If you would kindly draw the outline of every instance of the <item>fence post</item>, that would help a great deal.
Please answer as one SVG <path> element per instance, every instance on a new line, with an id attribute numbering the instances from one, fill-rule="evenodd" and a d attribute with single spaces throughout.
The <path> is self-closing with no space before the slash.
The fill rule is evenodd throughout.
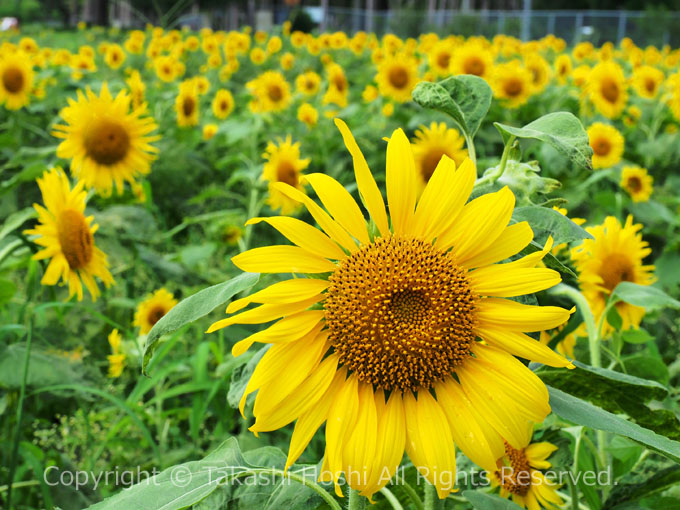
<path id="1" fill-rule="evenodd" d="M 554 13 L 550 13 L 548 19 L 548 25 L 547 30 L 548 34 L 554 34 L 555 30 L 556 15 Z"/>
<path id="2" fill-rule="evenodd" d="M 366 0 L 366 25 L 365 30 L 370 33 L 374 31 L 374 0 Z"/>
<path id="3" fill-rule="evenodd" d="M 619 11 L 618 28 L 617 38 L 619 43 L 625 36 L 626 31 L 627 13 L 626 11 Z"/>
<path id="4" fill-rule="evenodd" d="M 530 37 L 531 10 L 531 0 L 523 0 L 522 26 L 521 37 L 523 41 L 528 41 Z"/>
<path id="5" fill-rule="evenodd" d="M 575 22 L 574 43 L 576 43 L 580 42 L 583 24 L 583 14 L 581 13 L 576 14 Z"/>

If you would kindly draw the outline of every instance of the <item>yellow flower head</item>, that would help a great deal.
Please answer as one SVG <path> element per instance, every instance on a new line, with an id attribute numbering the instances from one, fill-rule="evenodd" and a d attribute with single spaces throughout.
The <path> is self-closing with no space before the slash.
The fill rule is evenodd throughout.
<path id="1" fill-rule="evenodd" d="M 597 323 L 599 323 L 609 296 L 619 283 L 625 281 L 643 285 L 650 285 L 655 279 L 653 275 L 654 265 L 644 265 L 643 261 L 651 252 L 647 242 L 643 241 L 640 231 L 642 224 L 633 224 L 633 217 L 629 215 L 623 227 L 617 218 L 608 216 L 602 225 L 585 228 L 594 238 L 584 240 L 582 244 L 572 249 L 571 255 L 579 275 L 580 287 L 591 307 Z M 644 308 L 620 302 L 615 305 L 623 323 L 623 329 L 638 327 L 645 312 Z"/>
<path id="2" fill-rule="evenodd" d="M 503 101 L 504 105 L 510 108 L 517 108 L 527 102 L 532 92 L 533 86 L 531 79 L 531 73 L 521 65 L 519 61 L 514 60 L 509 62 L 496 65 L 493 70 L 492 79 L 492 86 L 495 96 Z"/>
<path id="3" fill-rule="evenodd" d="M 68 99 L 69 105 L 61 110 L 60 114 L 65 124 L 55 124 L 52 135 L 64 139 L 57 148 L 57 157 L 71 159 L 70 168 L 73 175 L 84 182 L 85 186 L 104 194 L 110 193 L 115 185 L 118 193 L 122 193 L 125 181 L 132 183 L 137 176 L 148 174 L 157 149 L 149 144 L 161 137 L 149 134 L 158 127 L 152 117 L 146 116 L 146 104 L 131 109 L 132 98 L 124 89 L 113 99 L 105 82 L 98 97 L 88 88 L 84 94 L 79 89 L 76 100 Z"/>
<path id="4" fill-rule="evenodd" d="M 379 96 L 379 92 L 377 88 L 373 85 L 368 84 L 362 92 L 362 97 L 364 101 L 368 103 L 374 101 Z"/>
<path id="5" fill-rule="evenodd" d="M 653 191 L 653 177 L 649 175 L 645 168 L 630 166 L 623 166 L 620 184 L 622 188 L 626 190 L 634 202 L 644 202 L 648 201 Z"/>
<path id="6" fill-rule="evenodd" d="M 561 279 L 556 271 L 536 266 L 551 247 L 500 265 L 529 244 L 534 234 L 526 222 L 510 224 L 516 198 L 508 188 L 468 201 L 477 173 L 469 159 L 456 170 L 453 161 L 445 156 L 418 200 L 416 165 L 409 142 L 402 129 L 395 130 L 387 143 L 386 182 L 388 209 L 365 159 L 345 123 L 335 119 L 354 162 L 358 193 L 370 216 L 373 233 L 356 200 L 339 182 L 321 172 L 304 176 L 318 196 L 323 208 L 295 187 L 279 181 L 272 187 L 294 202 L 304 204 L 322 230 L 289 217 L 254 218 L 248 223 L 267 222 L 294 243 L 251 249 L 231 259 L 243 271 L 298 274 L 230 304 L 226 312 L 233 314 L 253 303 L 266 303 L 212 324 L 209 332 L 235 324 L 277 322 L 236 343 L 232 351 L 238 357 L 257 342 L 271 345 L 254 370 L 239 404 L 243 413 L 248 395 L 256 392 L 254 433 L 273 431 L 295 421 L 286 467 L 292 465 L 304 450 L 317 429 L 326 421 L 324 469 L 342 496 L 338 479 L 344 470 L 350 486 L 368 497 L 385 486 L 396 470 L 406 450 L 412 462 L 444 498 L 454 490 L 456 445 L 481 468 L 494 471 L 505 450 L 504 439 L 514 448 L 524 448 L 530 440 L 528 422 L 542 422 L 550 411 L 547 388 L 515 355 L 562 368 L 571 363 L 523 332 L 551 329 L 567 321 L 570 311 L 557 307 L 525 305 L 507 298 L 554 287 Z"/>
<path id="7" fill-rule="evenodd" d="M 451 42 L 447 40 L 444 40 L 437 43 L 428 53 L 428 60 L 430 69 L 438 76 L 447 77 L 451 72 L 451 62 L 455 49 Z"/>
<path id="8" fill-rule="evenodd" d="M 619 163 L 623 154 L 624 148 L 624 139 L 620 132 L 614 127 L 605 123 L 596 122 L 589 127 L 587 131 L 590 145 L 593 151 L 592 162 L 594 169 L 609 168 Z"/>
<path id="9" fill-rule="evenodd" d="M 453 55 L 451 66 L 451 70 L 452 74 L 469 74 L 478 76 L 484 78 L 490 78 L 493 66 L 493 56 L 489 48 L 487 48 L 476 42 L 469 42 L 457 48 Z"/>
<path id="10" fill-rule="evenodd" d="M 259 47 L 255 47 L 250 52 L 250 59 L 254 64 L 259 65 L 263 64 L 266 60 L 267 56 L 264 50 Z"/>
<path id="11" fill-rule="evenodd" d="M 119 331 L 114 328 L 107 338 L 110 345 L 112 354 L 107 356 L 109 363 L 109 367 L 108 376 L 111 378 L 116 378 L 121 376 L 126 355 L 120 352 L 121 338 Z"/>
<path id="12" fill-rule="evenodd" d="M 217 124 L 211 123 L 204 125 L 203 128 L 202 135 L 204 140 L 209 140 L 213 138 L 217 133 L 219 129 Z"/>
<path id="13" fill-rule="evenodd" d="M 386 117 L 389 117 L 393 115 L 394 111 L 394 103 L 390 102 L 384 104 L 381 110 L 382 114 Z"/>
<path id="14" fill-rule="evenodd" d="M 305 193 L 301 182 L 302 172 L 310 163 L 310 159 L 300 159 L 299 142 L 292 143 L 291 137 L 287 135 L 286 139 L 278 139 L 278 143 L 269 142 L 263 155 L 265 162 L 263 169 L 262 179 L 269 183 L 269 198 L 267 202 L 272 209 L 280 210 L 281 214 L 290 214 L 299 208 L 299 203 L 277 189 L 277 183 L 284 183 L 300 192 Z"/>
<path id="15" fill-rule="evenodd" d="M 640 96 L 649 99 L 654 99 L 656 96 L 665 78 L 664 73 L 660 70 L 651 66 L 641 66 L 634 70 L 632 78 L 632 85 L 636 93 Z"/>
<path id="16" fill-rule="evenodd" d="M 30 100 L 30 95 L 34 82 L 34 74 L 30 59 L 27 54 L 20 52 L 0 54 L 0 103 L 10 110 L 17 110 L 29 104 Z"/>
<path id="17" fill-rule="evenodd" d="M 398 102 L 403 102 L 410 101 L 412 91 L 419 79 L 417 62 L 414 58 L 403 53 L 387 57 L 378 65 L 378 72 L 375 78 L 380 92 L 383 96 Z"/>
<path id="18" fill-rule="evenodd" d="M 139 108 L 145 103 L 144 98 L 146 86 L 141 77 L 139 71 L 134 70 L 130 75 L 126 81 L 132 98 L 132 104 L 134 109 Z"/>
<path id="19" fill-rule="evenodd" d="M 154 68 L 156 75 L 161 81 L 166 82 L 171 82 L 176 79 L 177 73 L 176 60 L 170 56 L 162 56 L 153 60 Z"/>
<path id="20" fill-rule="evenodd" d="M 289 52 L 286 52 L 281 56 L 280 63 L 282 69 L 285 70 L 291 70 L 295 61 L 295 58 L 293 54 Z"/>
<path id="21" fill-rule="evenodd" d="M 139 327 L 141 334 L 147 334 L 157 322 L 173 308 L 178 302 L 171 293 L 164 288 L 161 288 L 149 296 L 138 305 L 134 318 L 133 326 Z"/>
<path id="22" fill-rule="evenodd" d="M 412 139 L 414 156 L 420 189 L 424 189 L 444 155 L 453 160 L 457 168 L 468 158 L 468 151 L 464 147 L 465 139 L 456 129 L 447 127 L 445 123 L 432 122 L 429 127 L 422 125 L 415 132 L 416 137 Z"/>
<path id="23" fill-rule="evenodd" d="M 106 49 L 105 56 L 105 61 L 108 66 L 113 69 L 117 69 L 121 67 L 124 62 L 125 62 L 126 56 L 125 52 L 121 46 L 117 44 L 109 44 Z"/>
<path id="24" fill-rule="evenodd" d="M 225 119 L 230 115 L 234 108 L 234 100 L 230 91 L 225 89 L 219 89 L 216 93 L 212 103 L 212 110 L 215 117 L 219 119 Z"/>
<path id="25" fill-rule="evenodd" d="M 177 115 L 177 124 L 181 127 L 194 126 L 198 125 L 199 119 L 199 112 L 200 108 L 198 91 L 194 80 L 186 80 L 180 84 L 179 92 L 175 100 L 175 108 Z"/>
<path id="26" fill-rule="evenodd" d="M 601 114 L 610 119 L 617 118 L 625 108 L 628 97 L 626 81 L 621 67 L 616 63 L 612 61 L 605 61 L 596 65 L 591 71 L 586 84 L 589 97 L 595 107 Z"/>
<path id="27" fill-rule="evenodd" d="M 347 107 L 347 100 L 349 89 L 348 81 L 341 66 L 335 63 L 331 63 L 326 69 L 328 77 L 328 87 L 323 99 L 323 104 L 334 104 L 342 108 Z"/>
<path id="28" fill-rule="evenodd" d="M 269 71 L 262 74 L 255 79 L 248 82 L 246 86 L 250 93 L 254 96 L 249 106 L 254 113 L 261 113 L 281 111 L 287 108 L 291 101 L 290 85 L 279 71 Z"/>
<path id="29" fill-rule="evenodd" d="M 308 103 L 304 103 L 298 108 L 297 115 L 298 120 L 306 124 L 310 128 L 315 126 L 318 120 L 318 112 L 313 106 Z"/>
<path id="30" fill-rule="evenodd" d="M 115 282 L 108 269 L 107 256 L 94 244 L 94 234 L 98 227 L 93 221 L 93 216 L 85 216 L 86 194 L 82 180 L 71 189 L 68 178 L 60 168 L 54 168 L 44 173 L 37 181 L 42 194 L 44 207 L 34 203 L 40 224 L 24 233 L 39 236 L 33 241 L 43 248 L 32 257 L 37 260 L 51 259 L 41 281 L 42 285 L 55 285 L 61 281 L 69 286 L 69 298 L 76 294 L 79 301 L 83 299 L 83 283 L 91 295 L 94 302 L 100 293 L 95 277 L 99 278 L 107 287 Z"/>
<path id="31" fill-rule="evenodd" d="M 560 54 L 555 60 L 554 66 L 555 72 L 557 79 L 560 84 L 565 84 L 568 80 L 572 72 L 572 63 L 569 55 L 565 54 Z"/>
<path id="32" fill-rule="evenodd" d="M 524 66 L 531 74 L 531 82 L 533 89 L 533 93 L 538 93 L 543 91 L 550 81 L 551 75 L 551 69 L 547 61 L 543 57 L 536 53 L 530 53 L 524 57 Z"/>

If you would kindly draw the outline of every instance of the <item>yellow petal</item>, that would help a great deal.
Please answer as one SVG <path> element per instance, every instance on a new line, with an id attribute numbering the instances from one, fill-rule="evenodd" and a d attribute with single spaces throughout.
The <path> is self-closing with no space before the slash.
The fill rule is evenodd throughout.
<path id="1" fill-rule="evenodd" d="M 504 328 L 514 331 L 522 331 L 527 332 L 548 330 L 558 326 L 567 321 L 570 315 L 570 311 L 559 307 L 526 305 L 511 300 L 496 298 L 486 298 L 480 300 L 476 306 L 476 317 L 480 328 Z"/>
<path id="2" fill-rule="evenodd" d="M 357 245 L 350 235 L 319 206 L 309 197 L 295 188 L 285 183 L 280 182 L 271 184 L 272 187 L 292 199 L 304 204 L 312 216 L 326 234 L 333 240 L 352 253 L 357 249 Z"/>
<path id="3" fill-rule="evenodd" d="M 416 208 L 413 224 L 410 230 L 411 234 L 428 241 L 438 237 L 450 227 L 462 211 L 474 185 L 476 174 L 474 166 L 470 160 L 466 159 L 458 169 L 455 168 L 455 162 L 445 155 L 441 159 L 421 196 Z"/>
<path id="4" fill-rule="evenodd" d="M 397 129 L 393 133 L 388 143 L 386 161 L 386 185 L 389 208 L 394 234 L 403 234 L 408 232 L 408 225 L 412 220 L 416 201 L 417 185 L 415 166 L 412 150 L 409 142 L 403 130 Z"/>
<path id="5" fill-rule="evenodd" d="M 466 205 L 456 221 L 449 230 L 444 233 L 437 241 L 437 246 L 445 250 L 452 247 L 452 252 L 458 263 L 463 264 L 469 259 L 483 252 L 496 241 L 508 224 L 511 217 L 515 202 L 515 196 L 507 186 L 497 192 L 486 194 L 473 200 Z"/>
<path id="6" fill-rule="evenodd" d="M 380 191 L 367 164 L 365 159 L 354 138 L 347 126 L 341 119 L 336 118 L 335 123 L 342 135 L 345 144 L 353 159 L 354 171 L 359 193 L 366 208 L 377 227 L 382 237 L 387 237 L 389 234 L 389 226 L 384 202 Z"/>
<path id="7" fill-rule="evenodd" d="M 344 446 L 356 423 L 359 402 L 358 397 L 358 381 L 355 375 L 350 375 L 343 385 L 330 408 L 327 419 L 325 435 L 326 439 L 326 455 L 328 459 L 328 467 L 335 485 L 335 493 L 342 498 L 342 491 L 338 483 L 339 477 L 343 469 L 343 454 Z"/>
<path id="8" fill-rule="evenodd" d="M 428 391 L 419 391 L 417 400 L 409 391 L 404 396 L 404 406 L 406 421 L 406 449 L 409 456 L 423 477 L 436 487 L 437 493 L 440 499 L 446 498 L 450 492 L 454 490 L 456 474 L 455 449 L 448 421 L 441 407 Z"/>
<path id="9" fill-rule="evenodd" d="M 467 259 L 463 265 L 469 268 L 481 267 L 502 261 L 518 253 L 526 247 L 533 239 L 533 231 L 527 222 L 520 222 L 506 227 L 498 238 L 482 252 L 474 256 Z"/>
<path id="10" fill-rule="evenodd" d="M 211 325 L 207 332 L 210 333 L 218 329 L 224 328 L 234 324 L 256 324 L 268 322 L 289 315 L 305 310 L 319 301 L 317 297 L 313 297 L 302 301 L 294 303 L 278 304 L 265 304 L 225 319 L 219 321 Z"/>
<path id="11" fill-rule="evenodd" d="M 533 443 L 525 448 L 525 453 L 531 466 L 541 469 L 548 469 L 551 465 L 546 459 L 554 452 L 558 449 L 558 447 L 548 442 L 540 442 L 538 443 Z"/>
<path id="12" fill-rule="evenodd" d="M 345 476 L 350 487 L 361 492 L 375 493 L 366 490 L 370 487 L 368 483 L 372 467 L 375 462 L 375 455 L 378 430 L 376 405 L 372 386 L 364 383 L 359 383 L 358 392 L 358 410 L 356 422 L 343 449 L 343 465 Z"/>
<path id="13" fill-rule="evenodd" d="M 331 284 L 326 280 L 310 278 L 297 278 L 295 279 L 285 280 L 274 284 L 249 296 L 231 302 L 226 309 L 226 313 L 234 313 L 246 307 L 251 303 L 276 304 L 281 304 L 302 301 L 312 297 L 321 296 L 322 292 Z"/>
<path id="14" fill-rule="evenodd" d="M 363 244 L 369 244 L 369 238 L 365 219 L 358 205 L 347 190 L 337 181 L 331 177 L 324 174 L 317 173 L 314 173 L 303 176 L 310 184 L 327 210 L 335 220 L 353 236 Z"/>
<path id="15" fill-rule="evenodd" d="M 337 267 L 334 263 L 311 253 L 304 249 L 295 246 L 275 245 L 251 249 L 233 257 L 232 261 L 238 268 L 248 272 L 267 273 L 321 273 L 334 271 Z"/>
<path id="16" fill-rule="evenodd" d="M 511 354 L 531 361 L 535 361 L 553 367 L 563 367 L 574 368 L 574 365 L 568 360 L 545 345 L 538 341 L 521 332 L 507 330 L 503 328 L 492 329 L 488 329 L 477 327 L 474 332 L 489 344 L 496 347 L 503 349 Z"/>
<path id="17" fill-rule="evenodd" d="M 253 218 L 247 221 L 245 225 L 252 225 L 263 221 L 266 222 L 276 229 L 293 243 L 311 253 L 320 257 L 336 260 L 345 259 L 345 252 L 327 236 L 314 227 L 302 221 L 295 218 L 284 216 L 261 218 Z"/>
<path id="18" fill-rule="evenodd" d="M 514 266 L 510 263 L 492 265 L 477 269 L 468 273 L 468 279 L 476 294 L 484 296 L 507 297 L 520 296 L 537 292 L 550 288 L 561 282 L 561 277 L 558 272 L 547 268 L 538 268 L 532 267 L 528 268 Z"/>

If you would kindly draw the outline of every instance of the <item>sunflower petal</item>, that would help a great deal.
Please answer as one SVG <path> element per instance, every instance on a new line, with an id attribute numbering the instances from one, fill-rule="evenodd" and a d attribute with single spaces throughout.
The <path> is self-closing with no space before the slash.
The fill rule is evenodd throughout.
<path id="1" fill-rule="evenodd" d="M 326 455 L 328 459 L 328 468 L 335 485 L 335 491 L 339 498 L 343 496 L 338 480 L 344 466 L 343 461 L 343 447 L 353 429 L 357 419 L 359 402 L 358 393 L 358 380 L 355 375 L 350 375 L 343 385 L 330 408 L 326 425 Z"/>
<path id="2" fill-rule="evenodd" d="M 561 367 L 574 368 L 574 365 L 564 357 L 551 349 L 549 347 L 521 332 L 507 330 L 504 328 L 490 328 L 486 329 L 477 327 L 474 332 L 489 344 L 504 350 L 515 356 L 532 361 L 535 361 L 553 367 Z"/>
<path id="3" fill-rule="evenodd" d="M 558 272 L 548 268 L 529 268 L 513 266 L 512 264 L 496 264 L 477 269 L 468 273 L 468 279 L 476 294 L 484 296 L 507 297 L 520 296 L 537 292 L 550 288 L 561 282 L 561 277 Z"/>
<path id="4" fill-rule="evenodd" d="M 327 280 L 308 278 L 297 278 L 282 281 L 271 285 L 264 289 L 248 296 L 231 302 L 226 309 L 226 313 L 234 313 L 244 308 L 253 302 L 267 304 L 283 304 L 301 301 L 316 296 L 321 296 L 321 293 L 331 284 Z"/>
<path id="5" fill-rule="evenodd" d="M 334 263 L 311 253 L 301 247 L 282 245 L 274 245 L 252 249 L 235 256 L 231 260 L 238 268 L 248 272 L 269 273 L 321 273 L 334 271 L 337 267 Z"/>
<path id="6" fill-rule="evenodd" d="M 373 388 L 370 384 L 359 383 L 358 392 L 358 412 L 356 422 L 343 449 L 343 467 L 349 484 L 352 488 L 371 495 L 376 491 L 369 491 L 369 478 L 375 459 L 376 445 L 378 438 L 378 420 Z"/>
<path id="7" fill-rule="evenodd" d="M 393 230 L 395 234 L 403 234 L 408 232 L 408 227 L 413 217 L 416 200 L 417 183 L 414 158 L 410 144 L 403 130 L 397 129 L 393 133 L 388 143 L 386 161 L 386 184 L 388 201 Z"/>
<path id="8" fill-rule="evenodd" d="M 503 328 L 513 331 L 522 331 L 527 332 L 548 330 L 565 323 L 569 318 L 571 311 L 556 306 L 539 306 L 527 305 L 506 299 L 496 298 L 486 298 L 480 300 L 477 305 L 476 316 L 480 328 Z"/>

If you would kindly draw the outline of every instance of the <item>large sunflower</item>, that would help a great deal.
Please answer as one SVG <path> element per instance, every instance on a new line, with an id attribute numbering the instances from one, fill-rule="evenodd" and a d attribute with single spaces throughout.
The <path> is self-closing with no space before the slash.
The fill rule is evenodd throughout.
<path id="1" fill-rule="evenodd" d="M 302 193 L 304 189 L 301 182 L 301 173 L 310 163 L 310 159 L 300 159 L 299 142 L 292 143 L 291 137 L 287 136 L 285 140 L 280 138 L 277 143 L 269 142 L 263 155 L 266 162 L 263 168 L 262 179 L 269 183 L 269 198 L 267 202 L 272 209 L 280 210 L 282 214 L 290 214 L 299 208 L 300 204 L 294 199 L 283 193 L 276 187 L 276 183 L 284 183 Z"/>
<path id="2" fill-rule="evenodd" d="M 415 58 L 404 53 L 388 56 L 379 64 L 376 79 L 380 93 L 384 96 L 399 102 L 403 102 L 410 101 L 412 91 L 419 79 L 418 74 L 418 65 Z"/>
<path id="3" fill-rule="evenodd" d="M 570 312 L 559 307 L 527 305 L 505 298 L 534 292 L 557 285 L 561 277 L 553 270 L 535 267 L 551 246 L 507 264 L 497 264 L 527 247 L 534 235 L 526 221 L 508 226 L 516 199 L 508 187 L 466 203 L 474 185 L 476 170 L 468 160 L 456 170 L 452 160 L 444 156 L 418 201 L 415 164 L 410 144 L 401 128 L 394 132 L 387 145 L 386 184 L 391 223 L 380 191 L 355 140 L 342 120 L 335 121 L 353 158 L 358 189 L 376 230 L 372 233 L 358 205 L 341 184 L 323 173 L 305 176 L 328 212 L 294 187 L 281 183 L 272 185 L 284 195 L 303 204 L 324 232 L 292 217 L 256 218 L 250 222 L 266 221 L 295 244 L 254 248 L 231 259 L 241 270 L 268 273 L 297 273 L 299 277 L 285 280 L 230 304 L 227 313 L 234 313 L 255 302 L 262 305 L 212 324 L 210 332 L 238 323 L 277 323 L 236 343 L 232 354 L 241 355 L 256 342 L 272 344 L 259 362 L 242 396 L 240 408 L 243 413 L 247 395 L 257 391 L 253 413 L 257 419 L 250 430 L 256 433 L 278 429 L 296 420 L 286 466 L 290 466 L 301 454 L 318 428 L 325 422 L 326 448 L 323 470 L 335 483 L 340 496 L 339 475 L 352 471 L 348 484 L 368 496 L 387 484 L 402 459 L 404 449 L 443 499 L 453 490 L 456 452 L 453 443 L 484 469 L 493 470 L 504 451 L 503 437 L 516 449 L 528 444 L 528 421 L 541 422 L 550 411 L 546 387 L 515 355 L 563 368 L 571 363 L 524 333 L 555 327 L 568 319 Z"/>
<path id="4" fill-rule="evenodd" d="M 135 313 L 133 325 L 139 327 L 141 334 L 147 334 L 157 322 L 173 308 L 178 302 L 171 293 L 164 288 L 160 288 L 139 304 Z"/>
<path id="5" fill-rule="evenodd" d="M 60 281 L 69 285 L 69 298 L 76 294 L 79 301 L 83 299 L 83 283 L 95 301 L 100 293 L 95 277 L 99 278 L 107 287 L 115 282 L 108 269 L 107 256 L 94 244 L 94 234 L 99 226 L 93 223 L 93 216 L 85 216 L 86 194 L 82 180 L 71 189 L 68 179 L 61 169 L 56 168 L 45 172 L 42 177 L 37 179 L 45 206 L 34 204 L 40 223 L 33 229 L 24 232 L 38 236 L 34 242 L 44 248 L 32 257 L 37 260 L 50 258 L 50 262 L 41 281 L 42 285 L 55 285 Z"/>
<path id="6" fill-rule="evenodd" d="M 447 127 L 445 123 L 432 122 L 429 127 L 421 126 L 415 133 L 415 139 L 413 139 L 413 151 L 420 188 L 422 190 L 433 174 L 443 155 L 447 156 L 455 162 L 456 166 L 460 166 L 469 154 L 464 147 L 465 139 L 456 129 Z"/>
<path id="7" fill-rule="evenodd" d="M 5 52 L 0 55 L 0 103 L 10 110 L 17 110 L 28 104 L 30 100 L 30 93 L 33 87 L 34 75 L 30 57 L 22 52 L 11 53 Z"/>
<path id="8" fill-rule="evenodd" d="M 598 322 L 600 319 L 610 294 L 620 282 L 627 281 L 642 285 L 650 285 L 655 279 L 653 275 L 654 265 L 644 265 L 643 261 L 651 252 L 647 242 L 643 241 L 642 236 L 639 232 L 642 228 L 642 224 L 633 224 L 633 217 L 629 215 L 623 227 L 617 218 L 608 216 L 602 225 L 585 228 L 594 238 L 584 240 L 582 244 L 572 249 L 571 256 L 579 273 L 580 286 Z M 638 327 L 645 312 L 644 308 L 619 301 L 616 307 L 623 322 L 623 329 Z"/>
<path id="9" fill-rule="evenodd" d="M 623 154 L 625 140 L 619 131 L 613 126 L 604 123 L 596 122 L 589 127 L 587 131 L 590 145 L 593 151 L 592 162 L 594 169 L 609 168 L 619 163 Z"/>
<path id="10" fill-rule="evenodd" d="M 156 135 L 149 134 L 157 128 L 155 120 L 147 115 L 146 104 L 131 109 L 131 95 L 124 89 L 113 99 L 105 82 L 98 97 L 88 88 L 85 95 L 79 90 L 77 94 L 77 101 L 68 98 L 69 105 L 61 110 L 60 114 L 67 125 L 58 124 L 54 126 L 53 136 L 65 139 L 57 148 L 57 157 L 71 159 L 71 172 L 87 186 L 105 194 L 110 193 L 115 185 L 119 194 L 123 192 L 124 180 L 134 184 L 136 176 L 150 173 L 150 163 L 155 157 L 157 150 L 150 143 L 159 139 Z"/>
<path id="11" fill-rule="evenodd" d="M 588 95 L 598 111 L 607 118 L 615 118 L 619 116 L 626 106 L 628 95 L 625 77 L 621 68 L 618 64 L 612 61 L 604 61 L 594 67 L 589 74 L 587 82 L 587 87 Z"/>

